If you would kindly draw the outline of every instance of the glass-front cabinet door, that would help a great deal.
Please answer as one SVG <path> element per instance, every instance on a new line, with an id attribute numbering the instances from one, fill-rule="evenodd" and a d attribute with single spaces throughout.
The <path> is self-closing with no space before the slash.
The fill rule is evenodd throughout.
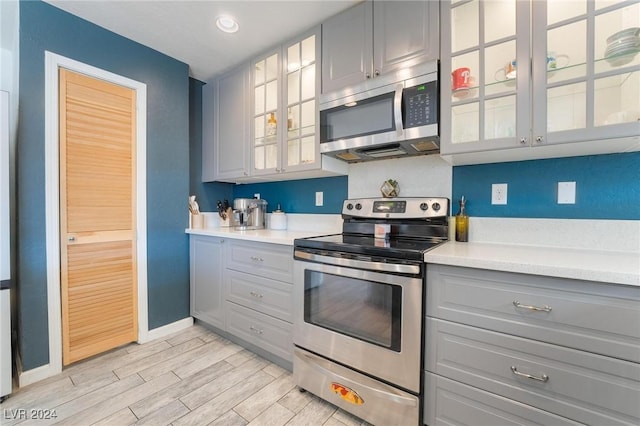
<path id="1" fill-rule="evenodd" d="M 253 89 L 253 166 L 252 175 L 272 175 L 316 168 L 320 165 L 317 98 L 320 88 L 320 80 L 315 77 L 319 65 L 320 31 L 318 27 L 313 30 L 285 44 L 254 61 L 252 73 Z"/>
<path id="2" fill-rule="evenodd" d="M 640 13 L 640 0 L 534 0 L 454 0 L 441 5 L 442 33 L 442 79 L 451 78 L 451 85 L 442 84 L 442 130 L 441 153 L 446 154 L 487 151 L 509 148 L 532 147 L 571 142 L 594 141 L 595 146 L 607 139 L 637 137 L 640 132 Z M 563 152 L 572 155 L 582 154 L 567 148 Z M 602 146 L 595 148 L 593 152 L 607 152 Z"/>
<path id="3" fill-rule="evenodd" d="M 317 98 L 320 88 L 320 80 L 316 78 L 316 73 L 320 64 L 318 54 L 320 46 L 320 39 L 319 32 L 314 31 L 284 46 L 285 62 L 285 79 L 286 83 L 285 104 L 286 109 L 283 115 L 285 134 L 282 153 L 282 172 L 288 172 L 308 168 L 316 165 L 320 158 L 318 138 L 318 117 Z"/>
<path id="4" fill-rule="evenodd" d="M 563 1 L 533 2 L 533 46 L 534 110 L 533 141 L 538 144 L 572 142 L 577 140 L 604 139 L 638 135 L 640 131 L 640 47 L 640 2 L 613 0 L 575 0 Z M 535 37 L 541 33 L 545 37 Z"/>
<path id="5" fill-rule="evenodd" d="M 253 114 L 253 175 L 273 173 L 279 168 L 279 135 L 281 131 L 280 115 L 279 111 L 281 87 L 280 83 L 281 77 L 279 52 L 273 52 L 254 61 L 252 74 L 253 86 L 253 99 L 254 103 Z"/>
<path id="6" fill-rule="evenodd" d="M 533 131 L 533 144 L 548 144 L 568 142 L 579 140 L 600 140 L 639 135 L 640 129 L 640 2 L 613 0 L 574 0 L 572 1 L 533 1 Z"/>
<path id="7" fill-rule="evenodd" d="M 455 1 L 442 6 L 443 32 L 442 36 L 443 50 L 441 68 L 443 82 L 450 77 L 450 85 L 443 83 L 442 104 L 443 145 L 442 150 L 444 154 L 514 147 L 519 146 L 521 138 L 527 144 L 529 129 L 529 91 L 530 86 L 529 57 L 529 3 L 512 0 L 473 0 L 469 1 Z"/>

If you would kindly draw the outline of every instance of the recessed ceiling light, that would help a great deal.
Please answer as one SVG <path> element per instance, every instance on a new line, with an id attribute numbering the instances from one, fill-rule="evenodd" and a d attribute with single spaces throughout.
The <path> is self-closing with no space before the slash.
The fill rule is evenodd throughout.
<path id="1" fill-rule="evenodd" d="M 216 20 L 216 24 L 219 29 L 224 32 L 230 33 L 234 33 L 238 31 L 239 27 L 238 23 L 230 16 L 219 16 Z"/>

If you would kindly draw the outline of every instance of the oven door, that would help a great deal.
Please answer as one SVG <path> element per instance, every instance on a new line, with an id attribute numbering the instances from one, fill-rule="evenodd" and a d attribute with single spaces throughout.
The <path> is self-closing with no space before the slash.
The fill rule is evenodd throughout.
<path id="1" fill-rule="evenodd" d="M 406 276 L 350 268 L 348 259 L 339 259 L 343 266 L 332 265 L 296 260 L 294 268 L 294 341 L 295 345 L 362 372 L 419 394 L 423 287 L 421 275 Z M 354 260 L 361 268 L 366 262 Z"/>

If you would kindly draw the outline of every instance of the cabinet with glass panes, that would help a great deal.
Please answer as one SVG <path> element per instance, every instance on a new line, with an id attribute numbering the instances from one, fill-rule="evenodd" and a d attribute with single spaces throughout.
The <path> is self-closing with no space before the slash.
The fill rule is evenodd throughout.
<path id="1" fill-rule="evenodd" d="M 317 96 L 320 90 L 320 80 L 316 73 L 320 64 L 319 60 L 320 42 L 320 26 L 263 55 L 253 62 L 252 75 L 253 90 L 252 175 L 269 180 L 278 180 L 346 174 L 346 167 L 331 159 L 321 158 L 319 145 Z"/>
<path id="2" fill-rule="evenodd" d="M 442 130 L 441 153 L 459 164 L 640 150 L 640 1 L 584 0 L 528 1 L 520 0 L 467 0 L 446 2 L 441 5 L 442 33 L 442 59 L 441 70 L 443 81 L 451 76 L 451 84 L 442 84 Z"/>

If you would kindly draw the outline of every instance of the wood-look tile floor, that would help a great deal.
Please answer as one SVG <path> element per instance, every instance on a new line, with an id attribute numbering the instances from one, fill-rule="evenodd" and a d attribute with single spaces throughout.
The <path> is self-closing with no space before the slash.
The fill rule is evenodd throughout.
<path id="1" fill-rule="evenodd" d="M 0 405 L 0 424 L 7 426 L 17 424 L 24 426 L 32 424 L 93 425 L 220 425 L 323 425 L 327 426 L 362 425 L 366 423 L 307 392 L 302 394 L 295 385 L 290 372 L 248 351 L 199 325 L 164 338 L 141 345 L 131 344 L 68 367 L 61 374 L 18 390 Z"/>

